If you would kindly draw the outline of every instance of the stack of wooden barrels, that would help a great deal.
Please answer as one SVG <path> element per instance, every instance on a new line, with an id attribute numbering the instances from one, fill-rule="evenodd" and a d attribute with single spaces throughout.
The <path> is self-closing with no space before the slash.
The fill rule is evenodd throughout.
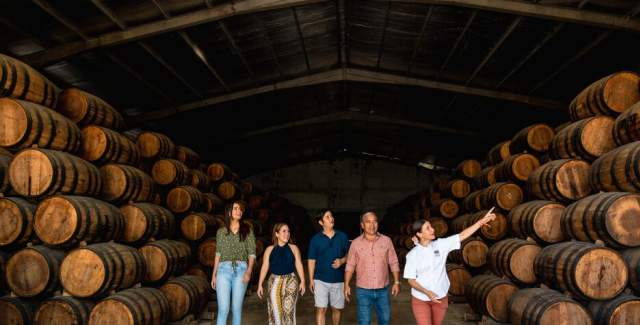
<path id="1" fill-rule="evenodd" d="M 122 115 L 106 101 L 83 90 L 72 88 L 61 91 L 41 74 L 18 60 L 0 54 L 0 91 L 4 96 L 0 100 L 0 293 L 0 314 L 11 323 L 38 324 L 161 324 L 186 318 L 199 318 L 211 297 L 210 273 L 215 254 L 215 236 L 217 229 L 224 226 L 224 208 L 231 202 L 260 195 L 251 183 L 243 181 L 223 163 L 202 164 L 199 155 L 190 148 L 175 145 L 167 135 L 150 131 L 124 132 L 126 126 Z M 245 220 L 259 237 L 264 233 L 269 216 L 247 211 L 244 215 L 257 217 Z M 272 194 L 265 204 L 284 199 Z M 262 249 L 265 243 L 258 241 L 257 248 Z"/>

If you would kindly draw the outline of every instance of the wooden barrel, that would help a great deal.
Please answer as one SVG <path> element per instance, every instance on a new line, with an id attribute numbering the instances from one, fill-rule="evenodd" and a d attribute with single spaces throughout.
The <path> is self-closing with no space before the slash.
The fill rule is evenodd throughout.
<path id="1" fill-rule="evenodd" d="M 613 139 L 618 146 L 633 142 L 640 140 L 640 124 L 638 123 L 640 116 L 640 103 L 636 103 L 619 115 L 615 120 L 612 132 Z"/>
<path id="2" fill-rule="evenodd" d="M 259 209 L 255 210 L 254 217 L 258 220 L 265 222 L 268 222 L 270 217 L 270 210 L 265 208 L 261 208 L 263 209 Z"/>
<path id="3" fill-rule="evenodd" d="M 176 147 L 169 137 L 163 134 L 147 131 L 140 133 L 136 141 L 137 145 L 141 151 L 142 157 L 148 159 L 173 158 L 176 152 Z"/>
<path id="4" fill-rule="evenodd" d="M 62 263 L 60 270 L 60 280 L 66 292 L 75 297 L 82 298 L 102 296 L 113 290 L 120 290 L 128 288 L 140 282 L 146 272 L 146 265 L 142 255 L 135 248 L 115 243 L 100 243 L 78 248 L 68 253 Z"/>
<path id="5" fill-rule="evenodd" d="M 216 238 L 210 238 L 198 244 L 197 253 L 197 257 L 199 262 L 203 265 L 209 267 L 214 267 L 216 248 Z"/>
<path id="6" fill-rule="evenodd" d="M 211 277 L 209 275 L 210 272 L 208 272 L 210 268 L 206 268 L 206 267 L 200 264 L 196 263 L 190 267 L 185 271 L 185 275 L 189 275 L 198 276 L 208 281 L 209 281 Z"/>
<path id="7" fill-rule="evenodd" d="M 441 238 L 445 236 L 448 232 L 448 226 L 447 221 L 443 218 L 435 217 L 433 217 L 428 219 L 431 225 L 434 229 L 434 234 L 436 238 Z"/>
<path id="8" fill-rule="evenodd" d="M 190 183 L 190 176 L 188 167 L 180 161 L 173 159 L 160 159 L 155 162 L 152 168 L 151 174 L 154 181 L 158 184 L 164 186 L 173 186 L 186 185 Z"/>
<path id="9" fill-rule="evenodd" d="M 89 325 L 110 325 L 114 324 L 123 325 L 163 325 L 169 322 L 170 309 L 169 302 L 163 292 L 156 288 L 141 287 L 122 291 L 110 296 L 96 304 L 90 314 Z"/>
<path id="10" fill-rule="evenodd" d="M 6 253 L 0 250 L 0 296 L 4 294 L 8 289 L 8 287 L 6 283 L 6 263 L 9 257 Z"/>
<path id="11" fill-rule="evenodd" d="M 61 194 L 95 196 L 100 193 L 101 185 L 100 171 L 93 165 L 82 159 L 63 152 L 44 149 L 25 149 L 17 154 L 12 161 L 9 168 L 9 177 L 12 188 L 20 195 L 26 197 L 39 197 L 51 195 L 56 193 Z"/>
<path id="12" fill-rule="evenodd" d="M 139 149 L 135 143 L 123 135 L 115 131 L 103 127 L 90 125 L 82 129 L 82 134 L 81 157 L 86 160 L 98 165 L 103 165 L 109 163 L 123 164 L 133 166 L 138 166 L 141 161 L 141 154 Z"/>
<path id="13" fill-rule="evenodd" d="M 204 201 L 204 212 L 213 214 L 214 213 L 222 213 L 225 205 L 223 200 L 221 199 L 216 195 L 212 193 L 202 193 Z"/>
<path id="14" fill-rule="evenodd" d="M 12 255 L 7 262 L 6 269 L 6 280 L 8 286 L 15 295 L 26 298 L 47 296 L 60 288 L 60 282 L 58 276 L 61 264 L 65 255 L 63 251 L 51 249 L 41 245 L 37 245 L 23 249 Z"/>
<path id="15" fill-rule="evenodd" d="M 264 196 L 255 194 L 257 195 L 253 195 L 249 196 L 248 201 L 248 205 L 250 209 L 254 210 L 259 208 L 263 205 L 264 201 Z"/>
<path id="16" fill-rule="evenodd" d="M 541 123 L 528 126 L 524 128 L 514 135 L 509 146 L 510 154 L 516 154 L 521 153 L 540 154 L 545 153 L 549 148 L 551 142 L 554 135 L 554 129 L 548 125 Z"/>
<path id="17" fill-rule="evenodd" d="M 161 206 L 151 203 L 132 203 L 119 207 L 124 219 L 124 229 L 122 238 L 122 242 L 134 246 L 141 245 L 153 239 L 157 240 L 167 238 L 171 238 L 174 232 L 176 222 L 173 214 L 167 209 Z"/>
<path id="18" fill-rule="evenodd" d="M 607 76 L 593 83 L 580 92 L 572 101 L 569 106 L 569 116 L 574 122 L 591 116 L 600 115 L 605 115 L 614 116 L 626 110 L 640 100 L 640 77 L 637 73 L 629 71 L 622 71 Z"/>
<path id="19" fill-rule="evenodd" d="M 190 186 L 180 186 L 170 190 L 166 198 L 166 205 L 173 213 L 185 213 L 191 211 L 200 211 L 206 208 L 202 193 L 195 188 Z"/>
<path id="20" fill-rule="evenodd" d="M 514 293 L 518 291 L 518 287 L 509 281 L 492 275 L 478 275 L 471 278 L 465 286 L 465 295 L 470 306 L 477 312 L 488 316 L 498 321 L 503 322 L 509 321 L 509 311 L 507 307 L 509 300 Z"/>
<path id="21" fill-rule="evenodd" d="M 476 212 L 482 209 L 482 206 L 480 200 L 480 195 L 483 190 L 476 190 L 478 191 L 471 192 L 468 196 L 464 198 L 462 205 L 465 212 L 469 213 Z"/>
<path id="22" fill-rule="evenodd" d="M 184 275 L 170 280 L 159 288 L 165 295 L 168 300 L 170 308 L 170 321 L 177 321 L 183 318 L 188 314 L 199 316 L 207 305 L 211 292 L 211 287 L 208 280 L 198 276 L 194 276 Z"/>
<path id="23" fill-rule="evenodd" d="M 56 110 L 66 116 L 81 127 L 85 127 L 92 124 L 105 127 L 114 130 L 119 131 L 125 129 L 125 122 L 122 114 L 104 100 L 96 96 L 76 88 L 68 88 L 61 92 L 56 108 Z"/>
<path id="24" fill-rule="evenodd" d="M 539 160 L 534 156 L 530 154 L 515 154 L 497 165 L 495 168 L 495 176 L 496 182 L 505 182 L 510 181 L 516 183 L 524 183 L 532 172 L 540 166 Z"/>
<path id="25" fill-rule="evenodd" d="M 168 277 L 182 274 L 191 264 L 191 248 L 184 242 L 165 239 L 148 243 L 139 249 L 140 252 L 144 258 L 145 263 L 147 267 L 147 271 L 143 279 L 145 282 L 154 283 L 162 282 L 168 279 Z"/>
<path id="26" fill-rule="evenodd" d="M 636 247 L 640 246 L 640 202 L 640 194 L 617 192 L 611 192 L 591 195 L 567 206 L 562 216 L 562 230 L 573 239 L 581 241 L 594 242 L 601 239 L 607 246 L 617 248 Z"/>
<path id="27" fill-rule="evenodd" d="M 493 213 L 497 216 L 494 220 L 488 223 L 488 226 L 481 227 L 478 233 L 483 239 L 490 241 L 497 241 L 506 236 L 508 228 L 507 227 L 507 220 L 504 214 L 494 210 Z M 453 220 L 450 225 L 453 233 L 458 233 L 471 226 L 481 219 L 489 210 L 483 210 L 478 212 L 463 215 Z"/>
<path id="28" fill-rule="evenodd" d="M 100 168 L 100 174 L 102 178 L 102 188 L 101 199 L 116 204 L 121 204 L 131 202 L 151 202 L 155 199 L 158 190 L 155 183 L 151 177 L 140 169 L 134 167 L 118 164 L 109 164 Z"/>
<path id="29" fill-rule="evenodd" d="M 58 96 L 60 92 L 59 88 L 36 70 L 19 60 L 2 54 L 0 54 L 0 96 L 5 97 L 10 97 L 24 100 L 53 108 L 58 100 Z"/>
<path id="30" fill-rule="evenodd" d="M 481 209 L 490 209 L 491 207 L 495 207 L 505 211 L 509 211 L 521 203 L 524 196 L 522 189 L 518 185 L 507 182 L 500 182 L 502 183 L 497 183 L 481 191 L 479 198 Z"/>
<path id="31" fill-rule="evenodd" d="M 62 115 L 46 107 L 30 102 L 6 98 L 0 98 L 0 146 L 10 150 L 16 150 L 33 147 L 44 148 L 69 152 L 74 153 L 80 149 L 80 142 L 81 136 L 80 129 L 71 121 Z"/>
<path id="32" fill-rule="evenodd" d="M 563 159 L 574 158 L 592 161 L 596 159 L 600 156 L 616 147 L 613 137 L 612 131 L 614 126 L 614 119 L 607 116 L 596 116 L 575 122 L 565 128 L 554 136 L 549 151 L 551 159 Z"/>
<path id="33" fill-rule="evenodd" d="M 464 178 L 472 179 L 480 175 L 480 170 L 481 172 L 482 167 L 479 161 L 472 159 L 468 159 L 470 160 L 465 160 L 459 163 L 456 169 L 458 175 Z"/>
<path id="34" fill-rule="evenodd" d="M 529 288 L 520 290 L 514 293 L 508 303 L 509 317 L 512 324 L 521 324 L 542 325 L 551 324 L 574 325 L 588 325 L 592 324 L 591 316 L 587 310 L 577 302 L 562 293 L 550 289 L 542 288 Z"/>
<path id="35" fill-rule="evenodd" d="M 224 227 L 224 220 L 220 217 L 201 212 L 195 212 L 186 216 L 181 222 L 180 227 L 182 235 L 186 240 L 197 241 L 202 239 L 206 236 L 215 236 L 216 232 L 219 228 Z"/>
<path id="36" fill-rule="evenodd" d="M 438 182 L 439 189 L 442 194 L 446 197 L 461 199 L 467 196 L 471 189 L 470 185 L 467 181 L 460 179 L 454 179 L 448 181 Z"/>
<path id="37" fill-rule="evenodd" d="M 9 178 L 9 170 L 10 164 L 12 160 L 12 156 L 6 155 L 0 153 L 0 193 L 9 195 L 11 188 Z"/>
<path id="38" fill-rule="evenodd" d="M 511 238 L 500 241 L 490 247 L 487 256 L 488 264 L 493 273 L 499 276 L 505 276 L 517 283 L 523 285 L 531 285 L 536 283 L 537 279 L 534 270 L 534 260 L 541 250 L 541 247 L 534 242 L 520 239 Z"/>
<path id="39" fill-rule="evenodd" d="M 496 165 L 505 160 L 511 156 L 510 145 L 511 141 L 507 140 L 499 143 L 492 147 L 489 151 L 486 158 L 489 165 Z"/>
<path id="40" fill-rule="evenodd" d="M 192 186 L 203 192 L 211 191 L 211 185 L 208 176 L 203 172 L 199 170 L 195 169 L 191 169 L 188 176 L 189 180 L 186 184 Z"/>
<path id="41" fill-rule="evenodd" d="M 229 201 L 232 200 L 236 200 L 242 198 L 242 190 L 238 184 L 232 181 L 225 181 L 220 184 L 217 188 L 217 193 L 221 199 Z"/>
<path id="42" fill-rule="evenodd" d="M 565 242 L 544 247 L 536 258 L 534 264 L 535 272 L 538 278 L 548 286 L 561 291 L 568 291 L 575 297 L 582 300 L 608 300 L 618 295 L 627 286 L 628 276 L 628 269 L 622 256 L 617 251 L 589 243 L 577 242 Z"/>
<path id="43" fill-rule="evenodd" d="M 447 218 L 453 218 L 458 215 L 459 210 L 459 206 L 457 202 L 452 199 L 445 198 L 441 200 L 432 206 L 433 214 Z"/>
<path id="44" fill-rule="evenodd" d="M 465 292 L 464 291 L 465 286 L 471 278 L 471 275 L 467 269 L 462 265 L 457 264 L 447 263 L 446 265 L 447 277 L 449 278 L 450 284 L 448 294 L 455 297 L 463 297 Z"/>
<path id="45" fill-rule="evenodd" d="M 609 192 L 640 192 L 640 165 L 637 158 L 640 153 L 640 142 L 634 142 L 619 147 L 604 154 L 593 162 L 590 169 L 589 174 L 590 183 L 593 188 L 594 192 L 600 191 Z"/>
<path id="46" fill-rule="evenodd" d="M 34 321 L 34 325 L 67 325 L 72 324 L 79 325 L 88 323 L 90 313 L 95 304 L 91 301 L 86 299 L 79 299 L 68 296 L 56 296 L 43 301 L 38 307 L 35 314 Z"/>
<path id="47" fill-rule="evenodd" d="M 59 196 L 48 197 L 40 203 L 35 212 L 34 229 L 37 235 L 46 245 L 67 248 L 75 246 L 81 242 L 88 243 L 106 242 L 112 240 L 121 240 L 124 228 L 122 214 L 118 208 L 108 203 L 90 197 L 70 196 Z"/>
<path id="48" fill-rule="evenodd" d="M 562 202 L 571 202 L 585 197 L 591 193 L 591 187 L 589 181 L 589 163 L 583 160 L 571 159 L 562 159 L 548 162 L 533 172 L 527 181 L 527 187 L 532 195 L 540 199 Z"/>
<path id="49" fill-rule="evenodd" d="M 561 242 L 567 238 L 566 234 L 562 231 L 561 222 L 561 218 L 565 208 L 562 204 L 556 202 L 537 200 L 524 203 L 516 207 L 510 211 L 508 219 L 510 228 L 513 235 L 522 239 L 531 238 L 542 245 L 546 245 Z"/>
<path id="50" fill-rule="evenodd" d="M 483 188 L 488 187 L 496 183 L 497 182 L 495 174 L 495 166 L 490 166 L 481 170 L 480 175 L 474 179 L 474 183 L 477 189 L 478 188 Z"/>
<path id="51" fill-rule="evenodd" d="M 634 296 L 627 294 L 621 294 L 620 296 L 608 301 L 593 301 L 589 302 L 588 307 L 596 324 L 601 325 L 612 325 L 635 324 L 640 324 L 640 297 Z"/>
<path id="52" fill-rule="evenodd" d="M 634 248 L 630 249 L 627 249 L 621 252 L 627 264 L 629 271 L 629 286 L 635 290 L 636 294 L 640 294 L 640 248 Z"/>
<path id="53" fill-rule="evenodd" d="M 230 168 L 224 164 L 220 163 L 211 163 L 207 168 L 207 174 L 212 184 L 218 184 L 224 181 L 231 180 L 233 176 L 232 177 L 232 172 Z"/>
<path id="54" fill-rule="evenodd" d="M 245 181 L 239 181 L 239 184 L 241 188 L 242 192 L 244 196 L 248 196 L 254 193 L 256 190 L 254 186 L 251 182 Z"/>
<path id="55" fill-rule="evenodd" d="M 0 199 L 0 248 L 14 248 L 19 247 L 34 239 L 35 235 L 33 228 L 34 214 L 36 206 L 23 198 L 15 197 L 4 197 Z"/>
<path id="56" fill-rule="evenodd" d="M 193 150 L 187 147 L 183 146 L 176 146 L 176 159 L 180 161 L 185 164 L 188 168 L 193 169 L 198 169 L 200 165 L 201 160 L 199 155 Z"/>
<path id="57" fill-rule="evenodd" d="M 4 297 L 0 297 L 0 324 L 23 325 L 28 325 L 32 324 L 33 316 L 37 305 L 37 301 L 28 300 L 15 297 L 6 296 Z"/>
<path id="58" fill-rule="evenodd" d="M 472 237 L 468 238 L 461 243 L 461 248 L 458 250 L 450 251 L 449 258 L 452 263 L 463 264 L 471 268 L 480 268 L 486 264 L 486 256 L 488 251 L 488 247 L 481 239 Z"/>

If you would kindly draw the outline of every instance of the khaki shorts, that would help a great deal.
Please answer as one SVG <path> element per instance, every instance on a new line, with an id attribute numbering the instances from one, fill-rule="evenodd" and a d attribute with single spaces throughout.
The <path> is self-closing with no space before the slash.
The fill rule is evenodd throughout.
<path id="1" fill-rule="evenodd" d="M 329 283 L 318 280 L 313 280 L 315 289 L 314 288 L 314 293 L 315 307 L 320 308 L 326 308 L 330 305 L 332 308 L 339 309 L 343 309 L 345 304 L 344 289 L 344 282 L 334 283 Z"/>

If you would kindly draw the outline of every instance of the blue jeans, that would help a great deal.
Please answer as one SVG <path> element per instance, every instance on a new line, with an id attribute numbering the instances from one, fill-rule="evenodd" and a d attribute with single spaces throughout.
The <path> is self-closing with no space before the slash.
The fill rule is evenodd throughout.
<path id="1" fill-rule="evenodd" d="M 245 292 L 248 285 L 242 282 L 243 276 L 247 270 L 247 262 L 237 262 L 235 269 L 230 261 L 226 261 L 219 264 L 216 276 L 216 290 L 218 310 L 217 321 L 217 325 L 226 325 L 230 307 L 233 315 L 232 325 L 241 325 L 242 308 Z"/>
<path id="2" fill-rule="evenodd" d="M 357 308 L 358 321 L 359 325 L 371 325 L 371 315 L 372 307 L 375 307 L 377 315 L 378 325 L 388 325 L 390 320 L 390 313 L 391 315 L 390 304 L 388 286 L 385 287 L 380 289 L 365 289 L 357 287 L 356 286 Z"/>

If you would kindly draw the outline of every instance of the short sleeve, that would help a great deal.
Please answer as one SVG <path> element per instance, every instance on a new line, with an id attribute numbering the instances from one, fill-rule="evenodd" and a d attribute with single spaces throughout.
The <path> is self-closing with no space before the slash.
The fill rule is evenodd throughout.
<path id="1" fill-rule="evenodd" d="M 313 236 L 311 240 L 309 245 L 308 252 L 308 259 L 315 260 L 317 259 L 317 245 L 316 236 Z"/>
<path id="2" fill-rule="evenodd" d="M 441 238 L 440 249 L 444 250 L 448 253 L 453 250 L 460 249 L 461 247 L 460 237 L 459 234 L 456 234 L 443 239 L 442 240 Z"/>
<path id="3" fill-rule="evenodd" d="M 417 268 L 414 254 L 407 254 L 406 259 L 403 276 L 403 278 L 408 279 L 417 279 Z"/>

